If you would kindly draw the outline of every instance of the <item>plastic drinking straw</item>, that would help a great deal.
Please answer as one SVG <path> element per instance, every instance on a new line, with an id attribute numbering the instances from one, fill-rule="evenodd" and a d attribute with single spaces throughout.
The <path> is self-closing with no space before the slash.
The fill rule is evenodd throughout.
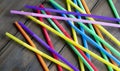
<path id="1" fill-rule="evenodd" d="M 112 0 L 108 0 L 108 2 L 113 12 L 115 17 L 120 19 L 120 17 L 117 11 L 117 9 L 116 9 Z M 110 59 L 113 64 L 117 66 L 117 64 L 111 59 Z M 120 22 L 117 23 L 120 24 Z"/>
<path id="2" fill-rule="evenodd" d="M 114 15 L 116 18 L 120 18 L 119 13 L 118 15 L 117 9 L 116 9 L 112 0 L 108 0 L 108 2 L 114 14 Z M 117 66 L 117 64 L 111 59 L 110 59 L 113 64 Z M 120 22 L 117 23 L 120 24 Z"/>
<path id="3" fill-rule="evenodd" d="M 90 28 L 93 30 L 93 32 L 97 33 L 102 38 L 103 37 L 99 30 L 94 24 L 93 27 L 92 27 L 92 24 Z M 85 3 L 84 7 L 83 6 L 80 0 L 77 0 L 79 3 L 80 6 L 82 6 L 83 10 L 85 11 L 85 9 L 88 9 L 87 4 Z M 100 50 L 101 55 L 102 54 L 102 56 L 105 60 L 109 61 L 108 57 Z M 95 41 L 101 46 L 102 46 L 101 43 L 94 37 Z M 107 67 L 109 71 L 113 71 L 112 67 L 108 66 Z M 107 47 L 103 46 L 104 48 L 106 48 L 108 51 L 111 51 Z M 84 9 L 84 7 L 86 8 Z M 95 30 L 97 31 L 95 32 Z M 87 13 L 90 14 L 90 13 Z M 93 28 L 94 27 L 94 29 Z M 94 29 L 96 29 L 94 30 Z M 85 5 L 86 5 L 86 6 Z M 86 7 L 87 7 L 87 8 Z M 92 28 L 91 27 L 92 27 Z"/>
<path id="4" fill-rule="evenodd" d="M 82 35 L 82 39 L 84 47 L 88 49 L 88 45 L 86 40 L 85 40 L 83 36 Z M 84 27 L 80 26 L 81 32 L 82 30 L 84 34 L 85 33 L 83 28 Z M 77 5 L 80 3 L 76 1 L 78 0 L 74 0 L 74 3 Z M 90 55 L 88 54 L 85 55 L 91 60 Z M 81 16 L 78 16 L 79 19 L 81 19 Z M 78 12 L 77 9 L 76 11 Z M 83 24 L 82 22 L 81 24 Z"/>
<path id="5" fill-rule="evenodd" d="M 20 22 L 19 23 L 24 30 L 36 40 L 43 46 L 48 50 L 56 55 L 64 62 L 69 66 L 75 71 L 80 71 L 78 69 L 69 62 L 58 53 L 54 50 L 50 48 L 51 47 L 47 44 L 41 39 L 39 38 L 41 37 L 39 37 L 27 27 L 23 24 Z M 39 21 L 39 20 L 38 19 L 38 21 Z"/>
<path id="6" fill-rule="evenodd" d="M 119 52 L 106 42 L 103 40 L 92 31 L 85 26 L 84 24 L 79 24 L 85 28 L 85 30 L 86 30 L 93 35 L 100 41 L 108 47 L 109 47 L 110 50 L 113 51 L 113 52 L 115 55 L 117 51 L 118 54 L 116 55 L 119 56 Z M 54 2 L 52 3 L 56 6 L 54 7 L 59 7 L 61 9 L 65 10 L 65 9 L 61 7 L 61 6 Z M 72 16 L 71 16 L 71 17 L 75 18 Z"/>
<path id="7" fill-rule="evenodd" d="M 95 58 L 100 61 L 112 67 L 116 70 L 120 70 L 120 68 L 105 60 L 99 56 L 89 50 L 78 44 L 74 41 L 68 38 L 62 34 L 61 34 L 52 28 L 45 24 L 46 23 L 41 22 L 35 18 L 31 16 L 26 16 L 38 24 L 44 27 L 48 30 L 52 32 L 65 40 L 72 44 L 76 46 L 79 46 L 77 47 L 84 51 L 88 53 Z"/>
<path id="8" fill-rule="evenodd" d="M 83 52 L 80 51 L 80 53 L 78 51 L 74 46 L 68 43 L 69 46 L 74 50 L 74 51 L 85 62 L 85 65 L 90 69 L 90 71 L 93 71 L 92 67 L 86 62 L 86 60 L 81 56 L 84 55 Z M 55 24 L 51 19 L 47 19 L 51 24 L 59 32 L 63 34 L 59 28 Z M 46 14 L 43 10 L 42 13 Z M 82 53 L 80 54 L 80 53 Z M 82 54 L 82 55 L 81 54 Z"/>
<path id="9" fill-rule="evenodd" d="M 85 36 L 83 37 L 93 45 L 100 49 L 102 51 L 108 56 L 114 60 L 115 62 L 119 64 L 120 62 L 120 61 L 110 54 L 104 49 L 100 46 L 93 40 L 88 36 L 85 34 L 80 31 L 82 30 L 80 30 L 75 26 L 70 23 L 69 24 L 70 26 L 76 30 L 76 32 L 77 32 L 83 36 Z M 65 14 L 64 17 L 66 17 Z M 114 49 L 114 48 L 113 47 L 113 49 Z M 116 49 L 116 51 L 117 51 L 117 50 Z M 115 53 L 116 53 L 116 52 L 115 51 Z"/>
<path id="10" fill-rule="evenodd" d="M 113 36 L 106 30 L 101 26 L 97 27 L 104 33 L 111 39 L 119 46 L 120 46 L 120 44 L 119 40 L 118 40 Z M 57 5 L 56 2 L 50 2 L 52 3 Z M 27 8 L 31 8 L 33 7 L 29 7 Z M 62 9 L 64 9 L 63 7 Z M 59 10 L 58 12 L 60 12 Z M 104 19 L 106 19 L 105 17 Z M 43 8 L 43 10 L 44 10 L 44 9 Z M 46 9 L 45 8 L 45 10 L 46 10 Z M 48 10 L 48 9 L 47 8 L 47 10 Z M 49 9 L 49 11 L 50 11 L 50 10 Z M 57 11 L 57 10 L 56 9 L 56 11 Z M 66 12 L 66 11 L 65 10 L 65 12 Z M 63 13 L 64 13 L 64 12 L 63 11 Z"/>
<path id="11" fill-rule="evenodd" d="M 83 24 L 80 24 L 78 21 L 78 24 L 82 26 L 82 28 L 83 26 L 85 30 L 91 34 L 95 36 L 93 37 L 95 37 L 105 45 L 115 54 L 117 55 L 115 56 L 119 56 L 120 55 L 118 51 L 112 47 L 112 46 L 102 39 L 91 30 L 92 29 L 86 28 L 88 27 Z M 66 10 L 54 1 L 50 0 L 50 1 L 54 7 L 56 7 L 62 10 Z M 70 17 L 75 18 L 73 15 L 69 15 Z M 105 29 L 104 31 L 106 31 Z M 78 8 L 79 8 L 79 7 L 78 6 Z M 104 28 L 103 27 L 103 29 L 104 29 Z"/>
<path id="12" fill-rule="evenodd" d="M 120 44 L 118 40 L 114 37 L 108 32 L 107 33 L 107 29 L 106 31 L 103 27 L 99 27 L 101 31 L 102 31 L 108 34 L 105 35 L 110 36 L 111 36 L 113 40 L 115 38 L 115 42 L 116 40 L 118 44 Z M 63 10 L 65 10 L 65 9 L 55 2 L 56 1 L 50 0 L 51 3 L 57 7 Z M 93 32 L 89 29 L 83 24 L 79 24 L 85 28 L 85 31 L 86 29 L 89 33 L 94 34 L 94 37 L 95 35 L 98 39 L 98 36 L 93 33 L 95 32 Z M 111 48 L 111 46 L 105 43 L 103 43 L 104 40 L 99 40 L 102 41 L 102 43 L 106 45 L 106 46 Z M 70 16 L 74 18 L 76 18 L 72 15 L 68 15 Z M 79 8 L 78 7 L 78 9 L 79 9 Z M 100 39 L 100 38 L 99 37 L 99 39 Z M 116 52 L 116 51 L 115 50 L 115 52 Z M 119 54 L 119 53 L 118 52 L 118 54 Z"/>
<path id="13" fill-rule="evenodd" d="M 82 16 L 95 18 L 104 20 L 115 21 L 120 21 L 120 19 L 113 18 L 111 17 L 101 16 L 90 14 L 92 15 L 87 14 L 83 14 L 74 12 L 70 12 L 66 11 L 53 9 L 49 8 L 40 8 L 35 6 L 25 5 L 26 8 L 28 8 L 36 10 L 42 10 L 52 12 L 60 13 L 65 14 L 69 14 L 70 15 L 71 14 L 77 16 Z"/>
<path id="14" fill-rule="evenodd" d="M 109 6 L 110 6 L 112 11 L 113 11 L 114 16 L 118 19 L 120 19 L 120 17 L 116 8 L 115 7 L 115 6 L 112 0 L 107 0 L 109 4 Z M 120 22 L 117 23 L 120 24 Z"/>
<path id="15" fill-rule="evenodd" d="M 41 27 L 43 31 L 44 35 L 49 46 L 54 50 L 54 47 L 50 37 L 47 31 L 44 27 Z M 57 65 L 57 67 L 58 71 L 63 71 L 62 67 L 59 65 Z M 52 54 L 55 59 L 58 60 L 60 59 L 54 54 Z M 43 20 L 40 16 L 38 19 L 43 22 Z M 40 10 L 37 10 L 37 13 L 41 13 Z M 41 8 L 41 5 L 40 6 Z"/>
<path id="16" fill-rule="evenodd" d="M 100 49 L 106 52 L 104 53 L 106 54 L 110 57 L 118 64 L 119 64 L 119 59 L 118 61 L 115 57 L 114 59 L 114 56 L 113 56 L 106 51 L 102 48 L 100 47 L 102 46 L 100 46 L 95 42 L 93 40 L 84 34 L 78 29 L 76 29 L 76 30 L 80 31 L 78 32 L 85 36 L 87 37 L 85 38 L 89 38 L 90 39 L 87 39 L 89 42 L 93 44 L 94 42 L 95 44 L 94 45 L 98 47 Z M 120 53 L 110 45 L 99 37 L 94 33 L 95 35 L 94 36 L 103 43 L 103 41 L 105 45 L 108 46 L 111 51 L 118 56 L 119 56 Z M 75 28 L 75 26 L 71 25 L 72 28 L 73 26 L 75 30 Z"/>
<path id="17" fill-rule="evenodd" d="M 82 1 L 82 2 L 88 14 L 91 14 L 89 9 L 85 1 L 83 0 Z M 103 39 L 104 39 L 104 38 L 99 30 L 96 26 L 94 26 L 98 35 Z M 103 45 L 104 48 L 110 53 L 111 53 L 109 49 L 105 46 Z M 110 60 L 114 65 L 118 65 L 111 59 Z"/>
<path id="18" fill-rule="evenodd" d="M 18 29 L 25 38 L 29 43 L 32 47 L 36 48 L 36 46 L 30 38 L 22 28 L 18 23 L 19 22 L 15 22 L 15 24 Z M 45 62 L 42 57 L 38 54 L 36 54 L 37 57 L 42 66 L 45 71 L 49 71 L 49 70 Z"/>
<path id="19" fill-rule="evenodd" d="M 54 28 L 59 32 L 62 33 L 62 32 L 55 24 L 51 19 L 52 18 L 46 18 L 50 23 L 53 27 Z M 41 10 L 42 14 L 46 14 L 45 15 L 47 14 L 45 12 Z"/>
<path id="20" fill-rule="evenodd" d="M 48 15 L 39 14 L 31 12 L 24 12 L 13 10 L 9 11 L 13 14 L 27 15 L 35 16 L 38 17 L 51 18 L 55 18 L 61 20 L 69 20 L 77 22 L 81 22 L 89 24 L 92 24 L 97 23 L 97 26 L 99 24 L 101 25 L 114 27 L 117 27 L 115 28 L 120 27 L 120 25 L 114 23 L 110 23 L 97 21 L 92 21 L 80 19 L 74 18 L 66 18 L 58 16 Z"/>
<path id="21" fill-rule="evenodd" d="M 106 42 L 103 40 L 93 32 L 90 32 L 90 31 L 92 30 L 86 30 L 89 31 L 90 33 L 94 34 L 95 37 L 105 45 L 115 54 L 117 55 L 115 56 L 120 56 L 120 53 L 110 45 Z M 116 61 L 117 60 L 113 59 L 114 60 Z M 53 17 L 52 15 L 51 17 Z M 88 29 L 87 27 L 86 29 Z M 117 63 L 119 62 L 115 62 Z M 20 13 L 21 15 L 21 12 Z M 23 13 L 23 12 L 22 11 L 22 13 Z M 55 18 L 55 17 L 54 16 L 54 18 Z M 94 41 L 93 40 L 93 42 L 94 42 Z M 97 44 L 96 43 L 96 45 L 97 45 Z M 110 54 L 110 56 L 111 56 L 111 55 Z"/>
<path id="22" fill-rule="evenodd" d="M 74 71 L 74 70 L 65 64 L 57 60 L 46 54 L 39 50 L 35 48 L 34 48 L 21 40 L 11 34 L 7 32 L 6 31 L 6 36 L 10 38 L 18 43 L 23 46 L 32 51 L 36 53 L 49 60 L 55 63 L 60 65 L 64 68 L 70 71 Z"/>
<path id="23" fill-rule="evenodd" d="M 118 40 L 108 32 L 105 28 L 100 25 L 97 24 L 96 27 L 97 27 L 105 34 L 111 39 L 119 46 L 120 46 L 120 41 Z M 77 9 L 79 11 L 83 13 L 86 13 L 82 10 L 71 1 L 70 0 L 71 5 Z M 93 21 L 96 21 L 92 18 L 87 18 Z M 50 0 L 50 1 L 51 1 L 52 0 Z"/>
<path id="24" fill-rule="evenodd" d="M 40 10 L 46 10 L 52 12 L 64 13 L 66 14 L 70 12 L 67 12 L 67 11 L 62 11 L 62 10 L 54 10 L 54 9 L 42 8 L 43 9 L 37 8 L 33 6 L 26 6 L 27 8 L 32 8 L 32 9 L 40 9 Z M 116 63 L 113 60 L 110 61 L 116 65 Z M 102 18 L 107 19 L 107 17 L 106 18 L 105 17 L 102 17 Z M 108 52 L 108 49 L 106 48 L 105 49 L 107 49 Z M 78 1 L 79 2 L 79 0 Z M 71 13 L 71 14 L 73 14 Z M 96 31 L 98 31 L 96 30 Z M 105 46 L 103 45 L 105 47 Z M 73 12 L 74 13 L 74 12 Z M 75 15 L 75 14 L 74 14 Z M 78 14 L 79 15 L 79 14 Z M 110 20 L 110 19 L 109 19 Z M 111 19 L 112 20 L 112 19 Z M 98 32 L 97 32 L 98 33 Z M 99 34 L 100 35 L 100 34 Z"/>
<path id="25" fill-rule="evenodd" d="M 77 43 L 78 43 L 77 35 L 74 29 L 72 28 L 71 28 L 74 41 Z M 78 56 L 79 64 L 81 65 L 79 65 L 81 69 L 81 71 L 85 71 L 83 62 L 82 61 Z M 68 11 L 71 11 L 71 7 L 68 1 L 69 0 L 66 0 L 67 6 Z M 73 21 L 70 22 L 74 25 Z"/>
<path id="26" fill-rule="evenodd" d="M 72 24 L 68 21 L 68 22 L 70 25 Z M 66 17 L 65 14 L 64 17 Z"/>
<path id="27" fill-rule="evenodd" d="M 107 43 L 108 43 L 101 39 L 99 36 L 96 35 L 95 34 L 94 32 L 91 32 L 91 30 L 90 29 L 88 30 L 88 28 L 87 29 L 86 26 L 81 24 L 80 25 L 84 26 L 84 28 L 86 28 L 87 31 L 92 34 L 94 34 L 94 36 L 98 39 L 99 39 L 99 41 L 101 41 L 103 44 L 105 44 L 106 46 L 109 47 L 110 50 L 111 48 L 115 50 L 111 50 L 111 51 L 116 51 L 118 53 L 119 56 L 119 52 L 114 49 L 114 48 L 112 48 L 112 46 Z M 66 20 L 69 20 L 69 18 L 59 17 L 59 16 L 52 16 L 48 18 L 53 18 L 53 17 L 57 19 L 59 18 L 61 19 L 61 18 Z M 28 14 L 26 14 L 26 12 L 14 11 L 14 13 L 16 13 L 16 14 L 21 14 L 22 15 L 22 14 L 28 15 Z M 48 15 L 42 15 L 42 14 L 39 14 L 39 15 L 42 15 L 42 18 L 43 16 L 45 17 L 46 16 L 48 17 Z M 93 22 L 89 22 L 89 23 L 93 23 Z M 70 18 L 71 20 L 72 18 Z M 13 11 L 12 11 L 13 14 Z M 28 13 L 28 12 L 27 12 Z M 73 16 L 72 17 L 73 17 Z M 74 18 L 73 19 L 74 19 Z M 95 22 L 94 23 L 95 23 Z M 78 24 L 79 24 L 79 23 Z"/>
<path id="28" fill-rule="evenodd" d="M 97 71 L 97 68 L 94 65 L 93 63 L 91 63 L 91 61 L 85 56 L 84 52 L 80 50 L 78 47 L 76 47 L 74 48 L 74 46 L 70 44 L 68 44 L 73 50 L 83 61 L 87 67 L 91 69 L 93 68 L 94 69 L 94 71 Z M 68 32 L 62 26 L 56 19 L 52 18 L 53 22 L 55 22 L 55 23 L 59 28 L 68 38 L 72 39 Z M 46 12 L 47 14 L 50 15 L 50 13 L 49 12 Z M 78 54 L 81 53 L 81 55 Z M 89 63 L 88 65 L 87 62 Z M 91 66 L 92 68 L 89 67 Z M 50 20 L 49 22 L 51 22 Z M 75 48 L 77 48 L 75 49 Z M 78 49 L 76 50 L 76 49 Z M 78 51 L 80 51 L 78 52 Z M 81 55 L 83 55 L 81 56 Z M 84 56 L 82 57 L 82 56 Z M 85 57 L 83 58 L 83 57 Z M 86 58 L 84 59 L 84 58 Z M 88 61 L 86 62 L 86 61 Z M 90 64 L 90 66 L 89 65 Z M 78 51 L 77 51 L 78 50 Z M 92 71 L 92 70 L 91 71 Z"/>

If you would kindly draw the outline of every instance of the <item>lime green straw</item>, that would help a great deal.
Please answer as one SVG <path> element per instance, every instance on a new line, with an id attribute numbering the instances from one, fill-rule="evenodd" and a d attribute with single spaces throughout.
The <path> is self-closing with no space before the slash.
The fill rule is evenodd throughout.
<path id="1" fill-rule="evenodd" d="M 58 32 L 62 33 L 62 32 L 55 24 L 50 18 L 47 18 L 47 19 L 50 23 Z M 46 14 L 45 11 L 41 10 L 42 13 L 45 14 Z"/>
<path id="2" fill-rule="evenodd" d="M 84 24 L 80 24 L 78 21 L 78 24 L 82 26 L 85 30 L 91 34 L 98 40 L 109 48 L 115 55 L 119 57 L 120 55 L 120 54 L 117 50 L 104 40 L 97 35 L 90 29 L 85 25 Z M 53 0 L 48 0 L 52 3 L 55 3 L 53 4 L 62 10 L 67 11 L 65 9 L 58 4 Z M 70 17 L 75 18 L 73 15 L 69 15 Z"/>
<path id="3" fill-rule="evenodd" d="M 109 61 L 108 57 L 101 51 L 99 52 L 101 53 L 103 58 L 107 61 Z M 80 0 L 77 0 L 79 5 L 81 8 L 81 9 L 85 11 L 85 10 Z M 92 25 L 90 23 L 89 25 L 90 29 L 93 30 L 94 33 L 96 31 L 94 30 Z M 113 68 L 107 65 L 107 67 L 109 71 L 113 71 Z M 101 43 L 94 37 L 96 42 L 102 47 Z M 97 34 L 96 33 L 96 35 L 97 35 Z"/>
<path id="4" fill-rule="evenodd" d="M 77 44 L 78 42 L 77 35 L 75 30 L 73 30 L 75 29 L 71 27 L 71 28 L 73 39 Z M 81 69 L 81 71 L 85 71 L 84 65 L 81 59 L 78 57 L 79 63 L 79 65 Z M 68 11 L 71 11 L 71 7 L 69 1 L 67 0 L 66 1 Z M 72 21 L 69 22 L 74 25 L 74 22 Z M 82 39 L 84 39 L 83 36 Z M 75 1 L 76 0 L 74 0 L 74 1 Z M 84 42 L 83 41 L 83 43 L 84 43 Z M 84 45 L 84 47 L 85 47 L 85 46 Z"/>
<path id="5" fill-rule="evenodd" d="M 112 0 L 108 0 L 109 6 L 110 6 L 112 11 L 113 11 L 114 16 L 119 19 L 120 19 L 120 17 L 116 8 L 115 7 L 115 6 Z M 120 22 L 117 23 L 120 24 Z"/>
<path id="6" fill-rule="evenodd" d="M 100 51 L 105 60 L 109 61 L 109 60 L 105 54 L 101 51 Z M 79 5 L 80 5 L 83 11 L 85 11 L 84 7 L 83 7 L 81 2 L 80 1 L 80 0 L 79 1 Z M 90 29 L 96 34 L 94 29 L 92 25 L 89 25 Z M 97 43 L 101 46 L 101 43 L 94 37 Z M 107 66 L 109 70 L 109 71 L 113 71 L 113 69 L 109 66 Z M 80 21 L 79 24 L 81 24 Z M 64 10 L 63 8 L 62 10 Z"/>
<path id="7" fill-rule="evenodd" d="M 89 64 L 79 52 L 73 45 L 67 42 L 68 44 L 71 48 L 77 55 L 80 59 L 81 58 L 90 71 L 93 71 L 93 69 Z M 59 33 L 63 34 L 63 33 L 55 24 L 50 18 L 47 18 L 47 19 L 50 23 Z M 45 11 L 42 10 L 41 12 L 44 14 L 46 14 Z"/>

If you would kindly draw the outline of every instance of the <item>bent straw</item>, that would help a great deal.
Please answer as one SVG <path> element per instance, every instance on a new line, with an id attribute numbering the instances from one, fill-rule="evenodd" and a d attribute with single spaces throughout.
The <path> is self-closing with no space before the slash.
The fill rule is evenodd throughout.
<path id="1" fill-rule="evenodd" d="M 82 26 L 82 28 L 83 26 L 85 30 L 96 37 L 96 38 L 109 48 L 112 52 L 118 56 L 120 56 L 120 53 L 109 44 L 107 42 L 102 39 L 97 35 L 90 29 L 85 25 L 84 24 L 80 24 L 78 21 L 78 24 Z M 50 4 L 51 2 L 53 6 L 54 4 L 54 7 L 56 7 L 62 10 L 66 10 L 54 1 L 50 0 Z M 73 15 L 69 15 L 70 17 L 75 18 Z M 99 28 L 101 28 L 100 26 Z M 105 29 L 104 31 L 106 31 Z M 103 27 L 103 29 L 104 29 L 104 28 Z"/>
<path id="2" fill-rule="evenodd" d="M 76 33 L 74 29 L 72 28 L 71 28 L 74 41 L 77 43 L 78 43 L 78 41 Z M 83 62 L 82 61 L 78 56 L 78 58 L 79 62 L 81 70 L 81 71 L 85 71 Z M 71 7 L 68 0 L 66 0 L 67 6 L 68 11 L 71 11 Z M 71 22 L 73 25 L 75 24 L 71 21 Z"/>
<path id="3" fill-rule="evenodd" d="M 84 6 L 85 10 L 84 8 L 84 12 L 86 10 L 87 13 L 90 14 L 91 14 L 90 11 L 88 12 L 89 9 L 88 8 L 86 2 L 85 4 L 85 0 L 84 2 L 83 0 L 81 4 L 81 1 L 79 0 L 78 0 L 80 4 L 79 5 Z M 97 34 L 102 38 L 103 38 L 103 37 L 99 29 L 94 25 L 93 24 L 94 29 L 95 29 Z M 105 60 L 109 61 L 108 57 L 101 51 L 100 52 Z M 109 71 L 113 71 L 112 67 L 108 66 L 107 67 Z M 99 45 L 102 46 L 100 42 L 94 37 L 94 38 Z M 110 50 L 106 47 L 103 45 L 103 46 L 106 50 L 110 52 Z M 94 30 L 94 32 L 95 32 L 95 31 Z M 82 4 L 83 3 L 83 5 Z"/>
<path id="4" fill-rule="evenodd" d="M 103 22 L 97 21 L 91 21 L 82 19 L 70 18 L 66 18 L 58 16 L 48 15 L 39 14 L 31 12 L 24 12 L 13 10 L 9 11 L 13 14 L 27 15 L 35 16 L 38 17 L 51 18 L 55 18 L 61 20 L 69 20 L 77 22 L 81 22 L 89 24 L 94 24 L 95 23 L 105 26 L 118 27 L 120 27 L 120 25 L 112 23 Z"/>
<path id="5" fill-rule="evenodd" d="M 28 8 L 36 10 L 42 10 L 52 12 L 60 13 L 70 15 L 71 14 L 77 16 L 82 16 L 89 17 L 96 18 L 104 20 L 114 21 L 118 21 L 119 23 L 120 19 L 113 18 L 111 17 L 101 16 L 90 14 L 92 15 L 87 14 L 83 14 L 74 12 L 70 12 L 66 11 L 53 9 L 49 8 L 40 8 L 35 6 L 25 5 L 26 8 Z"/>
<path id="6" fill-rule="evenodd" d="M 109 4 L 109 5 L 111 8 L 115 17 L 118 19 L 120 19 L 120 17 L 116 8 L 115 7 L 115 6 L 112 0 L 107 0 Z M 120 22 L 117 23 L 120 24 Z"/>
<path id="7" fill-rule="evenodd" d="M 81 0 L 88 14 L 91 14 L 89 9 L 85 1 L 83 0 Z M 96 26 L 94 26 L 98 35 L 103 39 L 104 39 L 104 38 L 99 30 Z M 111 52 L 104 44 L 103 46 L 110 54 Z M 110 60 L 114 65 L 118 65 L 111 59 Z"/>
<path id="8" fill-rule="evenodd" d="M 54 47 L 50 37 L 47 31 L 43 26 L 42 29 L 47 42 L 50 47 L 54 50 Z M 57 65 L 57 67 L 58 71 L 63 71 L 62 67 L 59 65 Z M 52 54 L 55 59 L 58 60 L 60 59 L 54 54 Z M 38 19 L 43 22 L 43 20 L 40 16 Z M 40 10 L 37 10 L 37 13 L 41 13 Z M 40 6 L 41 8 L 41 5 Z"/>
<path id="9" fill-rule="evenodd" d="M 21 40 L 11 34 L 7 32 L 4 34 L 7 34 L 5 35 L 18 43 L 28 49 L 36 53 L 49 60 L 55 63 L 60 65 L 66 69 L 71 71 L 75 71 L 74 70 L 65 64 L 57 60 L 46 54 L 35 48 L 34 48 Z"/>
<path id="10" fill-rule="evenodd" d="M 39 37 L 27 27 L 22 23 L 20 21 L 19 23 L 24 30 L 36 40 L 43 46 L 48 50 L 56 55 L 64 62 L 74 70 L 76 71 L 80 71 L 78 69 L 69 62 L 58 53 L 54 50 L 50 48 L 51 47 L 47 44 Z M 39 20 L 38 19 L 38 21 L 39 21 Z"/>
<path id="11" fill-rule="evenodd" d="M 18 23 L 19 22 L 15 22 L 15 24 L 18 29 L 24 37 L 29 43 L 32 47 L 36 48 L 35 44 L 33 42 L 30 38 L 22 28 Z M 45 71 L 49 71 L 49 70 L 45 62 L 42 57 L 38 54 L 36 54 L 37 57 L 42 66 Z"/>
<path id="12" fill-rule="evenodd" d="M 76 46 L 77 46 L 82 50 L 88 53 L 95 58 L 100 61 L 112 67 L 116 70 L 120 70 L 120 68 L 116 66 L 111 63 L 108 62 L 99 56 L 85 48 L 78 44 L 72 40 L 61 34 L 47 25 L 45 23 L 41 22 L 35 18 L 31 16 L 26 16 L 38 24 L 44 27 L 55 34 L 67 41 Z"/>
<path id="13" fill-rule="evenodd" d="M 78 48 L 78 47 L 75 46 L 75 48 L 74 48 L 74 46 L 70 44 L 68 44 L 73 50 L 83 61 L 88 68 L 91 66 L 92 68 L 91 69 L 93 68 L 94 69 L 94 71 L 97 71 L 96 67 L 93 65 L 93 63 L 91 63 L 91 61 L 86 57 L 86 55 L 84 54 L 85 53 Z M 56 19 L 52 18 L 53 22 L 55 22 L 56 25 L 60 28 L 60 29 L 68 38 L 72 39 L 71 36 L 67 32 L 62 26 Z M 51 14 L 49 12 L 46 12 L 49 15 Z M 49 22 L 52 22 L 49 20 Z M 87 62 L 89 63 L 88 65 Z M 79 53 L 81 53 L 81 55 Z M 89 66 L 90 63 L 90 66 Z M 75 48 L 77 48 L 75 49 Z M 76 50 L 76 49 L 78 49 Z M 78 52 L 78 51 L 80 51 Z M 81 55 L 83 55 L 81 56 Z M 82 56 L 84 56 L 82 57 Z M 83 58 L 83 57 L 85 57 Z M 84 59 L 84 58 L 86 58 Z M 86 61 L 88 61 L 86 62 Z M 43 12 L 43 11 L 42 11 Z M 77 50 L 78 50 L 78 51 Z"/>

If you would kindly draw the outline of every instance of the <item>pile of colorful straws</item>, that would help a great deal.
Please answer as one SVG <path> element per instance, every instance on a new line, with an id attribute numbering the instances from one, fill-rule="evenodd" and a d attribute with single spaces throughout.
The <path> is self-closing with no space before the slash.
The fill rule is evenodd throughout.
<path id="1" fill-rule="evenodd" d="M 9 33 L 6 33 L 6 37 L 7 36 L 18 43 L 22 45 L 28 49 L 36 53 L 36 55 L 44 70 L 45 71 L 49 71 L 49 70 L 45 62 L 42 57 L 43 57 L 57 64 L 58 71 L 63 71 L 63 68 L 70 71 L 84 71 L 86 70 L 84 66 L 86 66 L 87 67 L 89 71 L 99 71 L 95 65 L 91 62 L 91 56 L 103 63 L 107 65 L 108 71 L 112 71 L 117 70 L 115 71 L 120 71 L 119 64 L 120 66 L 120 60 L 118 60 L 114 55 L 113 57 L 112 53 L 117 56 L 120 57 L 120 52 L 117 50 L 107 42 L 104 39 L 102 35 L 102 33 L 103 33 L 111 39 L 116 45 L 120 46 L 120 41 L 118 40 L 112 35 L 103 27 L 101 25 L 105 26 L 116 27 L 120 27 L 120 18 L 118 13 L 112 1 L 113 0 L 108 0 L 108 2 L 114 14 L 115 18 L 102 16 L 92 15 L 89 10 L 85 1 L 86 0 L 66 0 L 67 6 L 67 10 L 60 5 L 55 1 L 53 0 L 49 0 L 49 2 L 53 7 L 54 9 L 44 7 L 43 4 L 40 4 L 40 6 L 35 6 L 25 5 L 25 7 L 36 11 L 36 12 L 37 13 L 12 10 L 10 12 L 13 14 L 25 15 L 27 17 L 41 26 L 42 29 L 47 42 L 48 43 L 45 42 L 31 30 L 21 22 L 15 22 L 15 24 L 16 26 L 24 37 L 29 43 L 29 44 L 26 43 Z M 73 51 L 78 57 L 79 62 L 80 66 L 80 70 L 69 62 L 57 52 L 55 50 L 48 33 L 47 30 L 51 31 L 52 32 L 56 35 L 60 37 L 65 40 L 65 41 L 70 47 Z M 52 53 L 53 57 L 52 57 L 37 49 L 35 44 L 34 43 L 28 35 L 28 34 L 41 44 L 44 47 L 49 51 Z M 69 26 L 71 27 L 72 31 L 73 39 L 70 35 L 63 27 L 58 21 L 58 20 L 62 20 L 66 21 Z M 93 52 L 88 49 L 88 44 L 87 42 L 91 43 L 94 46 L 98 49 L 99 49 L 102 56 L 102 57 L 99 56 Z M 119 23 L 117 24 L 113 23 L 109 23 L 105 22 L 95 21 L 94 18 L 105 20 L 113 21 Z M 77 33 L 81 35 L 83 45 L 78 44 Z M 51 25 L 52 25 L 52 27 L 51 27 L 45 24 L 43 20 L 43 18 L 46 18 Z M 94 38 L 89 37 L 86 33 L 85 35 L 85 31 L 92 35 L 93 37 Z M 50 12 L 59 14 L 60 16 L 51 15 L 51 13 Z M 71 12 L 74 7 L 75 11 L 76 12 Z M 75 26 L 74 23 L 78 25 L 79 25 L 79 27 Z M 88 26 L 85 25 L 89 24 L 88 25 Z M 53 27 L 54 27 L 54 29 L 52 28 Z M 72 10 L 71 8 L 72 6 Z"/>

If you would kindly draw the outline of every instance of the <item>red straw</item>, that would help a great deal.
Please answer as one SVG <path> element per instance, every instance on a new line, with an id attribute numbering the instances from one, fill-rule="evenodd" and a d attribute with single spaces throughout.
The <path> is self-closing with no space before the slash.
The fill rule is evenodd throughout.
<path id="1" fill-rule="evenodd" d="M 53 49 L 54 49 L 53 43 L 52 42 L 47 31 L 43 26 L 42 28 L 43 32 L 47 42 L 49 46 Z M 58 71 L 63 71 L 62 67 L 59 65 L 57 65 Z M 52 54 L 55 59 L 59 60 L 59 58 L 54 54 Z M 43 18 L 39 17 L 39 20 L 43 22 Z M 37 13 L 41 13 L 40 10 L 37 10 Z M 42 7 L 42 5 L 39 6 Z"/>
<path id="2" fill-rule="evenodd" d="M 86 56 L 83 51 L 79 49 L 79 48 L 75 46 L 76 48 L 79 52 L 85 59 L 91 66 L 94 70 L 94 71 L 98 71 L 98 70 L 94 65 Z M 68 38 L 72 39 L 70 35 L 68 33 L 62 26 L 56 19 L 52 18 L 52 19 L 54 22 L 59 28 Z M 51 15 L 49 11 L 48 13 L 47 11 L 45 12 L 49 15 Z M 41 8 L 44 8 L 43 4 L 42 6 L 41 4 Z"/>

